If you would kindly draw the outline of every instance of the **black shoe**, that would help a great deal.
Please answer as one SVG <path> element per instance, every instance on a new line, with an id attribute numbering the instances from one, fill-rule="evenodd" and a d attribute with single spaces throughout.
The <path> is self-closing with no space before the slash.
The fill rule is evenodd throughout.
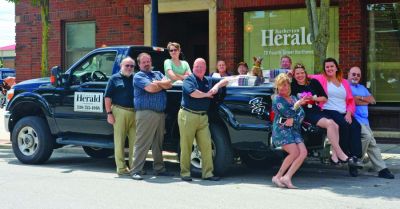
<path id="1" fill-rule="evenodd" d="M 211 177 L 203 178 L 203 180 L 214 181 L 218 181 L 221 179 L 219 177 L 213 176 Z"/>
<path id="2" fill-rule="evenodd" d="M 193 180 L 192 179 L 190 176 L 181 176 L 181 180 L 189 182 Z"/>
<path id="3" fill-rule="evenodd" d="M 358 161 L 358 158 L 354 156 L 349 158 L 348 157 L 348 161 L 347 159 L 349 167 L 355 167 L 359 169 L 362 169 L 363 167 L 363 166 L 362 162 Z"/>
<path id="4" fill-rule="evenodd" d="M 390 172 L 388 168 L 385 168 L 378 172 L 378 177 L 388 179 L 393 179 L 395 178 L 393 174 Z"/>
<path id="5" fill-rule="evenodd" d="M 328 159 L 330 160 L 330 164 L 336 166 L 340 165 L 340 158 L 339 160 L 335 162 L 332 158 Z"/>
<path id="6" fill-rule="evenodd" d="M 351 166 L 349 166 L 349 172 L 350 176 L 355 177 L 359 176 L 358 175 L 358 171 L 357 167 Z"/>
<path id="7" fill-rule="evenodd" d="M 174 176 L 174 174 L 172 173 L 166 172 L 168 171 L 162 171 L 164 172 L 159 172 L 157 173 L 156 171 L 155 175 L 158 176 Z"/>

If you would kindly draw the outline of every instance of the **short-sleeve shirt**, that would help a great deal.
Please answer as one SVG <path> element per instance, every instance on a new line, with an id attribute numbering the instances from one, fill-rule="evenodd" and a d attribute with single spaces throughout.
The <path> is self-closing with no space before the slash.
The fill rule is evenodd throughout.
<path id="1" fill-rule="evenodd" d="M 183 75 L 187 72 L 191 72 L 190 66 L 189 65 L 186 61 L 182 60 L 180 60 L 180 66 L 176 66 L 172 60 L 173 59 L 166 59 L 164 62 L 164 66 L 165 76 L 170 79 L 168 75 L 168 70 L 172 70 L 175 74 Z"/>
<path id="2" fill-rule="evenodd" d="M 368 114 L 368 105 L 356 105 L 356 109 L 354 115 L 354 116 L 356 119 L 360 124 L 369 125 Z M 350 84 L 351 89 L 354 97 L 357 96 L 367 97 L 371 95 L 367 88 L 363 85 L 359 84 Z"/>
<path id="3" fill-rule="evenodd" d="M 324 90 L 321 85 L 318 81 L 314 79 L 310 79 L 310 83 L 307 85 L 299 85 L 293 78 L 291 85 L 291 94 L 295 96 L 299 99 L 300 99 L 300 96 L 299 95 L 304 92 L 310 92 L 313 94 L 311 95 L 316 95 L 319 97 L 323 96 L 327 98 L 328 98 Z M 305 108 L 305 112 L 306 111 L 310 109 L 316 110 L 320 110 L 320 107 L 314 103 L 311 108 Z"/>
<path id="4" fill-rule="evenodd" d="M 120 73 L 115 73 L 117 74 L 112 75 L 109 80 L 107 86 L 105 90 L 105 97 L 111 98 L 112 102 L 112 104 L 118 105 L 123 107 L 132 108 L 134 107 L 133 96 L 133 74 L 129 77 L 124 76 Z"/>
<path id="5" fill-rule="evenodd" d="M 134 77 L 134 100 L 135 110 L 150 110 L 158 112 L 161 112 L 165 111 L 167 98 L 166 91 L 162 90 L 156 93 L 151 93 L 147 92 L 144 88 L 149 85 L 155 80 L 161 80 L 165 77 L 161 72 L 157 71 L 153 71 L 149 72 L 139 71 L 141 72 L 136 73 Z"/>
<path id="6" fill-rule="evenodd" d="M 213 86 L 216 83 L 221 79 L 215 78 L 213 78 L 206 76 L 203 77 L 203 80 L 200 79 L 193 74 L 191 74 L 185 79 L 184 79 L 182 87 L 182 97 L 181 106 L 196 111 L 208 111 L 210 105 L 211 99 L 209 98 L 194 98 L 190 96 L 190 94 L 197 90 L 201 91 L 205 93 L 209 91 Z"/>

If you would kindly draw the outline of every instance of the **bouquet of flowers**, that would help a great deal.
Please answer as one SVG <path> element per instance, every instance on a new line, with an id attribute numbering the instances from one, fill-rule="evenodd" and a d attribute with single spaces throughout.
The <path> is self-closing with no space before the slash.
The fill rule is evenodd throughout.
<path id="1" fill-rule="evenodd" d="M 315 104 L 315 100 L 317 97 L 317 95 L 312 95 L 312 93 L 310 92 L 301 92 L 303 93 L 299 93 L 298 96 L 300 99 L 306 97 L 310 97 L 314 98 L 311 100 L 307 100 L 307 106 L 308 108 L 312 108 L 312 105 Z"/>

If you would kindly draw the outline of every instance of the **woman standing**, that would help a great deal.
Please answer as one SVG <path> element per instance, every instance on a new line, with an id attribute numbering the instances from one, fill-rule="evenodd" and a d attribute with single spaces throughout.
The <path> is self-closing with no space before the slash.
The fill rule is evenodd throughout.
<path id="1" fill-rule="evenodd" d="M 171 57 L 171 59 L 166 59 L 164 62 L 164 70 L 166 77 L 173 81 L 182 80 L 184 80 L 187 76 L 191 74 L 190 66 L 189 65 L 186 61 L 178 59 L 181 51 L 180 44 L 179 44 L 175 42 L 169 42 L 167 46 L 167 48 Z"/>
<path id="2" fill-rule="evenodd" d="M 272 103 L 272 108 L 275 114 L 273 123 L 272 140 L 273 144 L 278 147 L 282 146 L 283 150 L 288 153 L 276 175 L 272 177 L 272 182 L 279 187 L 284 187 L 293 189 L 298 188 L 292 184 L 292 177 L 302 164 L 307 155 L 307 150 L 303 142 L 301 135 L 301 123 L 304 118 L 304 111 L 300 106 L 306 103 L 304 99 L 297 100 L 296 97 L 290 95 L 291 90 L 290 83 L 290 78 L 285 74 L 280 74 L 275 80 L 275 85 L 277 93 Z"/>
<path id="3" fill-rule="evenodd" d="M 349 172 L 351 176 L 358 176 L 358 172 L 357 167 L 361 167 L 358 163 L 358 158 L 361 158 L 361 126 L 353 117 L 355 110 L 355 102 L 348 82 L 342 78 L 342 72 L 336 60 L 332 58 L 328 58 L 324 60 L 324 69 L 323 74 L 311 76 L 319 81 L 328 97 L 327 102 L 320 102 L 319 105 L 323 110 L 324 114 L 335 121 L 335 123 L 339 125 L 339 142 L 340 146 L 346 153 L 352 157 L 349 160 Z"/>
<path id="4" fill-rule="evenodd" d="M 327 118 L 323 113 L 321 109 L 317 104 L 321 102 L 327 102 L 327 96 L 324 90 L 321 85 L 317 80 L 308 78 L 308 76 L 304 66 L 300 64 L 296 64 L 293 69 L 293 78 L 291 85 L 292 92 L 291 94 L 300 98 L 304 98 L 307 104 L 302 107 L 305 112 L 305 118 L 304 120 L 314 125 L 327 129 L 327 135 L 330 142 L 332 146 L 332 155 L 330 159 L 331 163 L 335 165 L 339 164 L 339 162 L 347 162 L 348 157 L 339 146 L 339 128 L 337 124 L 332 120 Z"/>

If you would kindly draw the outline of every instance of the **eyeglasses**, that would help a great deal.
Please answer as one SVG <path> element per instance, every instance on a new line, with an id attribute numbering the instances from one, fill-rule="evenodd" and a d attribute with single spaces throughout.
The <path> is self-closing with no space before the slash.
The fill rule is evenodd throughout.
<path id="1" fill-rule="evenodd" d="M 361 77 L 361 74 L 359 73 L 352 73 L 352 76 L 356 77 L 354 76 Z"/>
<path id="2" fill-rule="evenodd" d="M 169 52 L 174 52 L 178 51 L 178 49 L 170 49 Z"/>
<path id="3" fill-rule="evenodd" d="M 134 65 L 123 65 L 127 68 L 134 68 L 136 66 Z"/>

